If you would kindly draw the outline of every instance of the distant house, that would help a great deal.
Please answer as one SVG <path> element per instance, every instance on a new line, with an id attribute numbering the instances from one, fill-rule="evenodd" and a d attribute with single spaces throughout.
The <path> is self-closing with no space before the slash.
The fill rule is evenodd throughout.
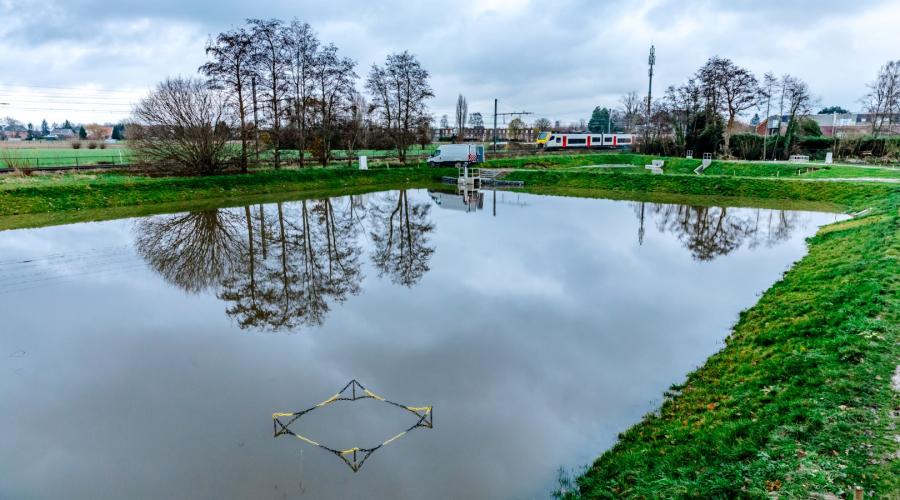
<path id="1" fill-rule="evenodd" d="M 9 139 L 19 139 L 19 140 L 28 138 L 28 131 L 25 127 L 17 126 L 8 126 L 2 130 L 3 134 Z"/>
<path id="2" fill-rule="evenodd" d="M 824 136 L 831 137 L 853 137 L 872 133 L 872 123 L 874 115 L 867 113 L 836 113 L 834 114 L 815 114 L 804 116 L 818 124 Z M 774 135 L 778 133 L 784 134 L 790 119 L 789 115 L 773 115 L 762 121 L 755 129 L 757 134 L 764 136 L 768 130 L 768 135 Z M 888 131 L 887 122 L 882 133 L 891 134 L 900 134 L 900 115 L 892 117 L 892 125 Z M 887 121 L 887 116 L 880 116 L 879 119 Z"/>
<path id="3" fill-rule="evenodd" d="M 55 136 L 59 140 L 71 140 L 77 138 L 77 134 L 72 130 L 68 128 L 59 128 L 51 130 L 49 135 Z"/>

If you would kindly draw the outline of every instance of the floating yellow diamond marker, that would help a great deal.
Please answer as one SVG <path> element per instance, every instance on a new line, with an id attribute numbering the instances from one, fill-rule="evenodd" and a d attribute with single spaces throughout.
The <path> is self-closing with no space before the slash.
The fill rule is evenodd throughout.
<path id="1" fill-rule="evenodd" d="M 344 386 L 339 392 L 327 399 L 307 409 L 298 412 L 284 413 L 279 412 L 273 413 L 273 424 L 274 438 L 283 435 L 291 435 L 307 443 L 331 452 L 340 458 L 356 473 L 363 464 L 374 452 L 396 440 L 418 427 L 433 428 L 432 415 L 432 406 L 413 407 L 397 403 L 386 399 L 372 392 L 364 387 L 354 379 Z M 367 448 L 355 447 L 344 450 L 340 450 L 329 447 L 292 431 L 289 427 L 303 416 L 314 410 L 338 401 L 355 401 L 364 399 L 374 399 L 397 407 L 416 415 L 418 419 L 415 424 L 405 430 L 375 446 Z"/>

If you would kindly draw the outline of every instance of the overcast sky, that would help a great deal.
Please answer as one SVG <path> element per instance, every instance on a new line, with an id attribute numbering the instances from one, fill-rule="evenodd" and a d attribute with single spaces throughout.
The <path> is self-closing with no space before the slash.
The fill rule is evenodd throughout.
<path id="1" fill-rule="evenodd" d="M 657 59 L 654 93 L 660 96 L 666 86 L 682 82 L 711 55 L 727 56 L 761 76 L 763 72 L 791 73 L 807 81 L 822 105 L 838 104 L 853 111 L 882 63 L 900 57 L 897 39 L 900 11 L 899 1 L 770 1 L 656 0 L 643 2 L 580 0 L 531 1 L 527 0 L 402 1 L 218 0 L 122 0 L 101 2 L 82 0 L 0 0 L 0 104 L 0 116 L 11 115 L 25 121 L 113 121 L 128 116 L 129 104 L 159 80 L 170 75 L 193 75 L 205 59 L 204 46 L 209 37 L 240 24 L 248 17 L 297 18 L 310 23 L 323 41 L 336 43 L 342 53 L 358 61 L 359 89 L 370 66 L 392 52 L 410 50 L 431 73 L 436 97 L 429 106 L 436 118 L 451 114 L 458 92 L 469 98 L 469 112 L 491 113 L 495 96 L 500 99 L 500 111 L 533 111 L 534 116 L 569 122 L 588 117 L 594 106 L 616 106 L 619 95 L 632 90 L 646 95 L 648 49 L 655 43 Z"/>

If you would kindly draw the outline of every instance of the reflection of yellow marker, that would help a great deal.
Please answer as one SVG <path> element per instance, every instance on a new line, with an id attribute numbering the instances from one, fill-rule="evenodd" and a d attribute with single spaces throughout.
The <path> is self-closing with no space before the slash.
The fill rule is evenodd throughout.
<path id="1" fill-rule="evenodd" d="M 292 416 L 295 414 L 293 413 L 273 413 L 273 418 L 286 417 Z"/>
<path id="2" fill-rule="evenodd" d="M 330 398 L 316 405 L 316 407 L 320 407 L 328 404 L 334 401 L 340 397 L 342 393 L 337 393 Z"/>
<path id="3" fill-rule="evenodd" d="M 316 446 L 321 446 L 319 443 L 312 440 L 303 436 L 298 434 L 294 434 L 297 438 L 310 444 Z"/>
<path id="4" fill-rule="evenodd" d="M 349 454 L 355 452 L 360 451 L 362 450 L 358 447 L 355 447 L 353 448 L 341 451 L 340 454 L 343 455 Z"/>
<path id="5" fill-rule="evenodd" d="M 388 444 L 401 437 L 407 433 L 407 431 L 404 431 L 382 443 L 382 447 Z"/>

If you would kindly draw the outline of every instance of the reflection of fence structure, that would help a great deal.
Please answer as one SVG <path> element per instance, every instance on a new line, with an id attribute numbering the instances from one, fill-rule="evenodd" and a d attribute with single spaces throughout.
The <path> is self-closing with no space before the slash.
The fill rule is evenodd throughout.
<path id="1" fill-rule="evenodd" d="M 418 427 L 432 428 L 432 406 L 416 407 L 405 405 L 388 400 L 372 392 L 364 387 L 356 380 L 351 380 L 344 388 L 331 397 L 305 410 L 289 413 L 273 413 L 273 429 L 275 438 L 281 435 L 291 435 L 309 444 L 319 447 L 336 455 L 342 460 L 355 472 L 359 470 L 367 459 L 376 451 L 396 440 Z M 339 401 L 357 401 L 363 399 L 374 399 L 407 411 L 418 417 L 416 423 L 401 432 L 373 447 L 365 448 L 356 446 L 342 450 L 336 449 L 322 444 L 291 430 L 290 426 L 303 416 L 317 409 Z"/>

